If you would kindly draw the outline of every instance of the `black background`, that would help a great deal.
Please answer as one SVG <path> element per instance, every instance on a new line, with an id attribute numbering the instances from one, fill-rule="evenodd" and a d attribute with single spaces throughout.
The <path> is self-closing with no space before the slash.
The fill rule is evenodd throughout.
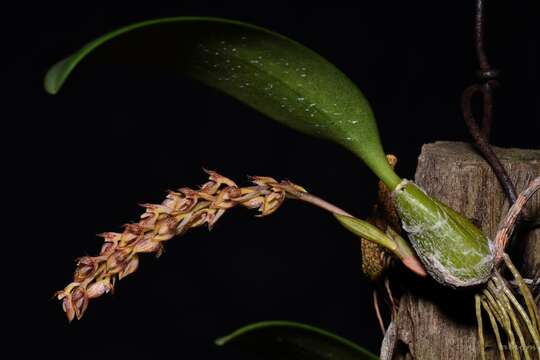
<path id="1" fill-rule="evenodd" d="M 52 294 L 70 281 L 75 257 L 98 253 L 101 241 L 95 233 L 118 230 L 120 225 L 137 219 L 142 210 L 136 204 L 161 201 L 166 190 L 205 182 L 202 166 L 218 171 L 244 185 L 247 175 L 266 175 L 294 181 L 359 216 L 368 215 L 376 190 L 376 179 L 365 166 L 345 150 L 324 141 L 308 138 L 270 121 L 244 105 L 200 85 L 165 74 L 98 66 L 81 68 L 57 97 L 46 95 L 40 86 L 47 68 L 94 37 L 132 22 L 163 16 L 203 15 L 233 18 L 261 25 L 300 41 L 337 65 L 363 90 L 375 111 L 386 151 L 399 155 L 398 173 L 411 179 L 421 144 L 438 140 L 470 141 L 459 111 L 460 92 L 475 79 L 476 62 L 472 40 L 474 1 L 408 2 L 362 2 L 356 7 L 320 7 L 312 3 L 176 1 L 173 6 L 151 2 L 141 5 L 82 3 L 13 4 L 3 9 L 3 128 L 4 177 L 14 182 L 5 188 L 9 218 L 6 255 L 7 264 L 5 298 L 13 302 L 8 309 L 8 345 L 16 345 L 19 353 L 28 351 L 61 358 L 127 357 L 239 359 L 238 353 L 213 347 L 213 339 L 250 322 L 283 318 L 313 324 L 350 338 L 377 353 L 381 337 L 371 305 L 371 286 L 361 275 L 358 241 L 324 212 L 289 200 L 275 215 L 260 220 L 244 209 L 228 213 L 210 234 L 202 228 L 170 241 L 162 258 L 144 257 L 136 274 L 117 284 L 117 292 L 92 301 L 84 318 L 69 325 Z M 493 143 L 505 147 L 539 148 L 537 24 L 538 14 L 531 1 L 507 2 L 488 1 L 488 54 L 493 65 L 502 70 L 502 88 L 497 91 Z"/>

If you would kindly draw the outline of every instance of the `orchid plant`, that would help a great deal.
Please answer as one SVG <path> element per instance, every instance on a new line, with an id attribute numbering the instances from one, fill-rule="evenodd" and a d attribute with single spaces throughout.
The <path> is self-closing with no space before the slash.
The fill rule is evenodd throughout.
<path id="1" fill-rule="evenodd" d="M 431 277 L 442 285 L 457 289 L 475 287 L 475 304 L 481 328 L 481 308 L 489 315 L 500 353 L 504 359 L 503 341 L 498 327 L 505 332 L 513 360 L 520 358 L 516 343 L 527 349 L 530 343 L 540 355 L 540 320 L 531 294 L 504 250 L 506 242 L 488 239 L 474 224 L 454 210 L 428 195 L 416 184 L 397 175 L 383 150 L 372 109 L 361 91 L 341 71 L 315 52 L 284 36 L 257 26 L 237 21 L 203 17 L 173 17 L 135 23 L 104 35 L 85 45 L 78 51 L 53 66 L 45 76 L 44 87 L 49 94 L 57 94 L 72 72 L 96 52 L 110 53 L 116 59 L 132 63 L 163 67 L 183 73 L 237 99 L 274 120 L 308 135 L 327 139 L 348 149 L 367 165 L 381 181 L 381 196 L 386 198 L 388 212 L 401 220 L 401 229 L 395 221 L 377 222 L 358 219 L 346 211 L 308 192 L 300 185 L 267 177 L 253 177 L 251 186 L 240 187 L 232 179 L 208 170 L 209 180 L 197 189 L 185 188 L 169 193 L 161 204 L 145 204 L 145 211 L 138 222 L 125 227 L 123 232 L 102 233 L 105 241 L 99 256 L 79 258 L 73 281 L 57 294 L 70 321 L 83 316 L 90 300 L 111 291 L 117 281 L 133 273 L 139 267 L 139 254 L 160 253 L 165 242 L 195 227 L 206 225 L 211 228 L 226 211 L 236 206 L 259 210 L 260 216 L 270 215 L 288 198 L 306 202 L 330 212 L 346 229 L 375 245 L 376 250 L 398 261 L 418 276 Z M 308 325 L 289 322 L 264 322 L 250 325 L 216 341 L 220 345 L 254 336 L 263 342 L 278 335 L 315 358 L 372 359 L 378 358 L 352 342 Z M 500 263 L 508 267 L 519 285 L 520 300 L 499 272 Z M 540 186 L 540 179 L 536 179 L 526 198 Z M 153 40 L 151 47 L 141 46 L 143 38 Z M 525 358 L 530 359 L 532 354 L 524 350 Z M 480 330 L 480 347 L 484 346 Z"/>

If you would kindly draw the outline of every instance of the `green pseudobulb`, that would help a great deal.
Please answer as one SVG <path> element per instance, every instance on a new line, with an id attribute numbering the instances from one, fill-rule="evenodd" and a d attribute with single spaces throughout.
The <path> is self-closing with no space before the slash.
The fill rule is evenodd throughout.
<path id="1" fill-rule="evenodd" d="M 451 287 L 466 287 L 485 283 L 493 272 L 494 260 L 491 241 L 475 225 L 454 210 L 427 195 L 418 186 L 411 182 L 404 181 L 393 193 L 396 208 L 402 221 L 403 227 L 408 234 L 414 248 L 427 270 L 438 282 Z"/>

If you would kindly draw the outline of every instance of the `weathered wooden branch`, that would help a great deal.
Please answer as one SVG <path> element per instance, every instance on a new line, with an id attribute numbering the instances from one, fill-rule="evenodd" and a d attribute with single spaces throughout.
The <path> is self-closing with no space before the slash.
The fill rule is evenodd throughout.
<path id="1" fill-rule="evenodd" d="M 468 291 L 458 292 L 440 287 L 432 281 L 423 281 L 416 279 L 409 279 L 404 285 L 405 291 L 400 301 L 399 312 L 394 324 L 397 338 L 396 347 L 392 359 L 397 360 L 407 359 L 430 360 L 435 359 L 462 360 L 479 358 L 473 295 Z M 415 180 L 420 185 L 431 195 L 441 200 L 471 219 L 486 233 L 493 239 L 500 223 L 509 209 L 509 205 L 491 169 L 469 144 L 455 142 L 435 142 L 437 143 L 424 145 L 419 159 Z M 519 192 L 535 177 L 540 176 L 540 150 L 505 149 L 494 148 Z M 523 229 L 517 236 L 513 250 L 509 252 L 525 278 L 538 278 L 540 274 L 540 227 L 532 230 Z M 488 359 L 498 359 L 493 337 L 487 325 L 488 335 L 486 339 Z M 529 201 L 527 208 L 530 214 L 540 215 L 540 192 Z"/>

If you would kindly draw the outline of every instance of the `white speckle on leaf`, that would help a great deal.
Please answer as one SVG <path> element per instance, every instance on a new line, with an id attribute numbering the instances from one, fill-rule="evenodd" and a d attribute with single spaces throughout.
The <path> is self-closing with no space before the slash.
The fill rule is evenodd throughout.
<path id="1" fill-rule="evenodd" d="M 353 124 L 357 124 L 358 122 L 358 120 L 351 120 L 350 123 Z"/>
<path id="2" fill-rule="evenodd" d="M 308 76 L 304 73 L 303 73 L 299 76 L 304 77 Z"/>
<path id="3" fill-rule="evenodd" d="M 299 101 L 303 101 L 306 99 L 303 97 L 298 97 L 297 100 Z"/>

